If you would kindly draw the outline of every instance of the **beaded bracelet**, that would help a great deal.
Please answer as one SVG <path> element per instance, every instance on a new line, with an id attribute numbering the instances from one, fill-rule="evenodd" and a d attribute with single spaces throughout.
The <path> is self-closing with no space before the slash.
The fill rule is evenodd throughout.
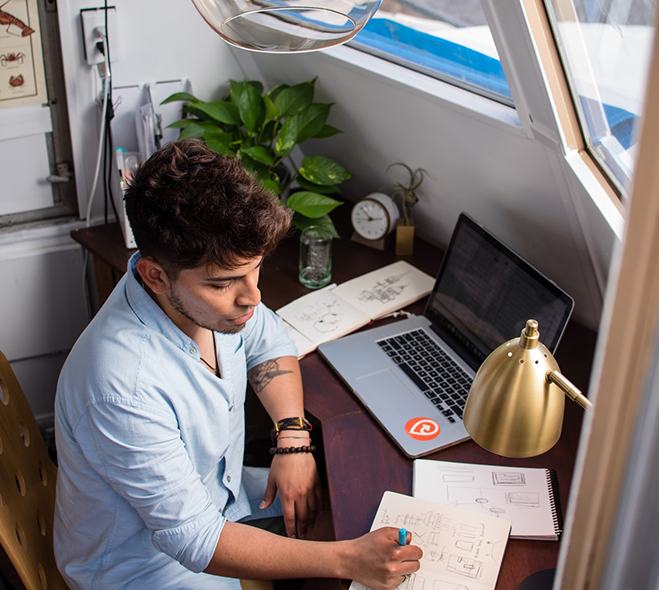
<path id="1" fill-rule="evenodd" d="M 270 450 L 270 454 L 273 455 L 299 453 L 312 453 L 316 451 L 315 445 L 307 445 L 309 446 L 291 447 L 272 447 Z"/>
<path id="2" fill-rule="evenodd" d="M 271 434 L 271 439 L 273 446 L 276 445 L 280 432 L 286 430 L 293 430 L 310 432 L 312 429 L 311 423 L 303 417 L 293 417 L 291 418 L 286 418 L 277 422 L 273 427 Z"/>

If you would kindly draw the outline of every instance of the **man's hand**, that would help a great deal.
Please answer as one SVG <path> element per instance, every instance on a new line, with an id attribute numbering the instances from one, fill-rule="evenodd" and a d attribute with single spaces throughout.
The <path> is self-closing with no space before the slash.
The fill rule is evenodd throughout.
<path id="1" fill-rule="evenodd" d="M 417 546 L 411 545 L 401 546 L 398 542 L 398 528 L 384 527 L 371 532 L 353 541 L 356 545 L 354 564 L 354 570 L 348 578 L 358 581 L 375 590 L 393 590 L 404 581 L 406 576 L 419 570 L 420 566 L 419 562 L 424 552 Z M 408 533 L 408 543 L 412 534 Z"/>
<path id="2" fill-rule="evenodd" d="M 293 453 L 274 456 L 271 466 L 266 490 L 260 508 L 266 508 L 273 503 L 277 490 L 279 492 L 287 534 L 292 537 L 306 538 L 308 529 L 313 528 L 318 513 L 322 508 L 322 495 L 319 478 L 315 461 L 311 453 Z"/>

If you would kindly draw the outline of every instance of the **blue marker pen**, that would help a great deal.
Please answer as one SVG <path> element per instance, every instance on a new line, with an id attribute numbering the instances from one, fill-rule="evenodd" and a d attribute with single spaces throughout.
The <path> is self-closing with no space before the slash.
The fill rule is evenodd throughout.
<path id="1" fill-rule="evenodd" d="M 404 528 L 400 528 L 398 533 L 399 539 L 398 538 L 399 545 L 404 546 L 406 545 L 408 531 Z"/>

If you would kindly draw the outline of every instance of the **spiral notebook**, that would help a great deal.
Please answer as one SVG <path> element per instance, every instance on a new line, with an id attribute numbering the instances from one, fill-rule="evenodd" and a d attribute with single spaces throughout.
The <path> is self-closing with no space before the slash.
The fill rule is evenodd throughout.
<path id="1" fill-rule="evenodd" d="M 512 523 L 510 539 L 545 540 L 559 540 L 563 525 L 555 471 L 550 469 L 500 466 L 417 459 L 413 465 L 413 496 L 505 519 Z"/>

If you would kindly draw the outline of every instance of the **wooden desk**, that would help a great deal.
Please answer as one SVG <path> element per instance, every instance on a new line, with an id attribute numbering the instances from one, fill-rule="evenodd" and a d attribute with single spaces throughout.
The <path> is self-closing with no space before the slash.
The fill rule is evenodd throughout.
<path id="1" fill-rule="evenodd" d="M 383 492 L 389 490 L 410 494 L 412 486 L 412 461 L 405 457 L 317 353 L 311 353 L 300 362 L 304 382 L 306 412 L 320 433 L 313 433 L 325 452 L 323 456 L 332 517 L 330 526 L 319 533 L 323 538 L 340 540 L 357 537 L 369 530 Z M 565 515 L 567 506 L 583 411 L 575 404 L 567 402 L 563 433 L 558 443 L 553 449 L 539 457 L 520 460 L 502 458 L 485 451 L 470 440 L 430 456 L 437 459 L 503 465 L 554 468 L 558 474 L 560 502 Z M 298 246 L 296 237 L 284 241 L 278 250 L 263 266 L 261 285 L 264 302 L 273 310 L 309 291 L 297 281 Z M 514 590 L 530 574 L 556 566 L 559 548 L 559 542 L 510 540 L 508 545 L 497 586 L 497 590 Z M 562 371 L 585 392 L 588 384 L 596 337 L 593 332 L 572 321 L 567 330 L 556 356 Z M 333 281 L 340 283 L 395 260 L 392 250 L 381 252 L 350 242 L 350 229 L 343 225 L 339 229 L 344 238 L 334 242 Z M 123 272 L 131 252 L 123 247 L 117 224 L 72 232 L 72 236 L 115 272 Z M 441 252 L 418 240 L 413 257 L 402 257 L 434 276 L 440 266 Z M 408 309 L 422 314 L 423 301 Z M 341 586 L 335 581 L 324 583 L 323 587 Z M 315 582 L 308 587 L 319 588 L 321 584 Z"/>

